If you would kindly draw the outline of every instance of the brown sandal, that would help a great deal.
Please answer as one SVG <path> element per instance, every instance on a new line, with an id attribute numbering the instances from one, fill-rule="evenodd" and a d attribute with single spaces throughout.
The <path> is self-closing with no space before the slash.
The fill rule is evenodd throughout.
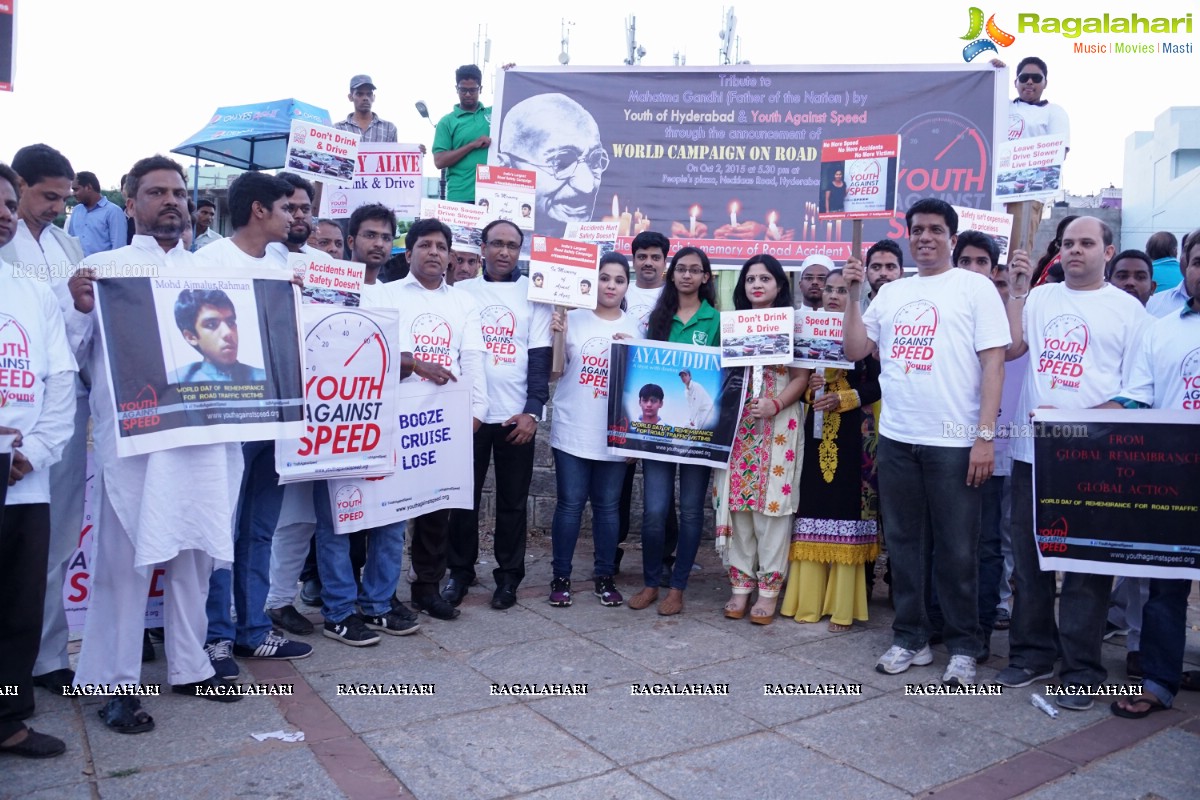
<path id="1" fill-rule="evenodd" d="M 835 623 L 831 620 L 828 625 L 829 632 L 833 633 L 846 632 L 852 630 L 852 625 Z"/>
<path id="2" fill-rule="evenodd" d="M 629 598 L 626 604 L 631 610 L 641 610 L 646 608 L 658 599 L 659 592 L 657 587 L 645 587 L 635 595 Z"/>
<path id="3" fill-rule="evenodd" d="M 676 615 L 682 612 L 684 604 L 683 601 L 683 590 L 671 588 L 666 597 L 658 605 L 657 613 L 662 616 L 669 616 Z"/>
<path id="4" fill-rule="evenodd" d="M 735 595 L 724 605 L 724 614 L 725 618 L 730 619 L 739 620 L 745 617 L 748 609 L 750 595 Z M 735 600 L 742 597 L 743 601 L 740 607 L 734 606 Z"/>
<path id="5" fill-rule="evenodd" d="M 759 599 L 750 610 L 750 618 L 752 623 L 760 625 L 769 625 L 773 623 L 776 613 L 777 597 L 765 598 L 761 597 Z M 769 602 L 770 606 L 769 610 L 759 605 L 765 600 Z"/>

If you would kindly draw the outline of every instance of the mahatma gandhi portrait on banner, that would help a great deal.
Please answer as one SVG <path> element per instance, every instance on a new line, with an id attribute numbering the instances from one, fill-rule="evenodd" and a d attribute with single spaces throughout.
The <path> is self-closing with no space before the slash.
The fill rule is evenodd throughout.
<path id="1" fill-rule="evenodd" d="M 609 165 L 609 155 L 602 146 L 598 127 L 592 115 L 580 104 L 561 93 L 544 93 L 525 99 L 512 107 L 503 120 L 498 151 L 500 163 L 505 166 L 536 171 L 536 216 L 538 232 L 555 237 L 562 237 L 569 222 L 591 221 L 603 173 Z"/>

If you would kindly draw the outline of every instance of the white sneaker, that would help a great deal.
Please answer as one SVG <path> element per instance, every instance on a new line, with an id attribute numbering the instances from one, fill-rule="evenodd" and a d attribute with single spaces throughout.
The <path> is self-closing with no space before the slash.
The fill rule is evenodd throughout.
<path id="1" fill-rule="evenodd" d="M 876 670 L 881 673 L 888 674 L 896 674 L 904 672 L 912 665 L 924 666 L 932 663 L 933 655 L 928 645 L 924 646 L 919 652 L 903 648 L 897 645 L 893 645 L 881 656 L 876 665 Z"/>
<path id="2" fill-rule="evenodd" d="M 965 655 L 952 655 L 942 679 L 943 684 L 950 686 L 960 686 L 973 685 L 976 680 L 976 659 Z"/>

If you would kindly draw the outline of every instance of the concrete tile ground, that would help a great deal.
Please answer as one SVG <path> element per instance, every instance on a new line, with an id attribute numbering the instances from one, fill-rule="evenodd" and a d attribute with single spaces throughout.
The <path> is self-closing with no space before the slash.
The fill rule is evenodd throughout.
<path id="1" fill-rule="evenodd" d="M 871 667 L 890 642 L 890 613 L 881 585 L 870 605 L 871 620 L 846 633 L 830 633 L 824 623 L 801 625 L 783 617 L 766 627 L 725 619 L 720 612 L 728 589 L 707 541 L 688 591 L 686 611 L 675 618 L 598 606 L 581 566 L 572 608 L 550 608 L 545 601 L 550 576 L 548 542 L 534 539 L 518 606 L 503 613 L 490 609 L 490 568 L 479 569 L 483 585 L 471 589 L 459 619 L 448 623 L 421 617 L 422 631 L 410 637 L 387 637 L 375 648 L 350 648 L 316 634 L 313 657 L 289 664 L 243 663 L 243 681 L 293 685 L 293 697 L 256 697 L 225 705 L 171 694 L 144 700 L 159 726 L 150 734 L 124 737 L 105 729 L 96 715 L 99 700 L 66 700 L 38 690 L 34 727 L 65 738 L 68 754 L 42 763 L 0 756 L 0 798 L 78 799 L 230 797 L 307 798 L 679 798 L 734 797 L 941 798 L 1200 798 L 1200 696 L 1182 694 L 1174 710 L 1136 722 L 1112 718 L 1105 703 L 1051 720 L 1028 702 L 1036 687 L 1005 691 L 1001 697 L 906 696 L 905 683 L 938 681 L 947 657 L 936 647 L 934 665 L 899 676 L 878 675 Z M 339 684 L 434 684 L 430 696 L 365 697 L 339 695 Z M 586 696 L 493 695 L 494 684 L 587 683 Z M 703 696 L 633 696 L 630 684 L 728 685 L 728 694 Z M 764 695 L 763 684 L 859 685 L 862 693 L 814 697 Z M 628 596 L 640 589 L 640 553 L 632 542 L 618 586 Z M 1200 603 L 1193 594 L 1186 659 L 1200 666 Z M 1124 640 L 1106 643 L 1104 655 L 1114 683 L 1124 682 Z M 996 633 L 991 661 L 978 669 L 984 682 L 1006 663 L 1007 635 Z M 255 741 L 251 733 L 303 730 L 305 742 Z M 161 660 L 145 666 L 144 682 L 162 682 L 166 672 Z M 575 563 L 590 565 L 589 542 L 580 541 Z"/>

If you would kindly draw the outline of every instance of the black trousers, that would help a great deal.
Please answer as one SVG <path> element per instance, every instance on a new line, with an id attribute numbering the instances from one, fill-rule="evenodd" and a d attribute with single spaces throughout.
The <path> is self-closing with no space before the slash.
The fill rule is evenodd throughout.
<path id="1" fill-rule="evenodd" d="M 619 505 L 619 521 L 618 544 L 616 563 L 619 569 L 624 550 L 619 545 L 625 542 L 629 535 L 632 499 L 635 476 L 639 461 L 635 461 L 627 465 Z M 679 531 L 678 524 L 678 516 L 675 504 L 674 485 L 672 485 L 672 495 L 668 503 L 669 512 L 666 521 L 663 564 L 668 567 L 674 564 Z"/>
<path id="2" fill-rule="evenodd" d="M 474 435 L 473 443 L 474 483 L 474 505 L 472 509 L 452 509 L 450 515 L 447 564 L 451 576 L 469 585 L 475 580 L 475 566 L 479 551 L 479 511 L 483 484 L 494 455 L 496 512 L 494 548 L 497 567 L 492 571 L 496 584 L 517 586 L 524 579 L 528 515 L 527 506 L 534 465 L 535 439 L 523 445 L 510 444 L 506 439 L 514 428 L 496 423 L 484 423 Z"/>
<path id="3" fill-rule="evenodd" d="M 411 562 L 416 579 L 411 586 L 411 595 L 413 599 L 430 596 L 438 593 L 441 580 L 446 570 L 446 555 L 450 510 L 443 509 L 418 516 L 410 521 L 408 531 L 410 538 L 410 554 Z"/>
<path id="4" fill-rule="evenodd" d="M 40 644 L 50 535 L 50 512 L 48 503 L 10 505 L 5 507 L 0 528 L 0 620 L 0 742 L 25 728 L 22 720 L 33 713 L 35 700 L 32 675 Z M 15 686 L 17 695 L 8 695 L 5 687 Z"/>

